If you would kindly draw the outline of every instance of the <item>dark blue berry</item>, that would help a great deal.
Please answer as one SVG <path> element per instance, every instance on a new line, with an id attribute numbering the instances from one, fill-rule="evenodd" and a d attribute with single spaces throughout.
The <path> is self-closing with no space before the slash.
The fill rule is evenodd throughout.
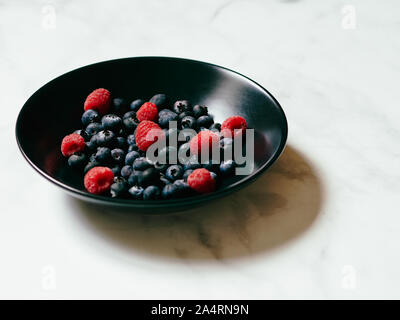
<path id="1" fill-rule="evenodd" d="M 168 146 L 171 142 L 172 145 L 170 146 L 172 146 L 177 143 L 175 142 L 178 138 L 179 136 L 179 130 L 176 128 L 171 128 L 169 129 L 164 129 L 164 131 L 166 143 Z M 171 140 L 171 141 L 168 140 L 172 139 Z"/>
<path id="2" fill-rule="evenodd" d="M 177 180 L 173 183 L 177 188 L 177 192 L 176 190 L 177 196 L 177 197 L 181 198 L 182 197 L 186 197 L 192 194 L 193 192 L 193 191 L 186 182 L 182 179 L 178 180 Z"/>
<path id="3" fill-rule="evenodd" d="M 87 143 L 86 141 L 86 147 L 91 151 L 97 150 L 96 149 L 98 145 L 97 144 L 97 135 L 93 135 Z"/>
<path id="4" fill-rule="evenodd" d="M 126 140 L 124 137 L 120 136 L 119 135 L 116 139 L 116 144 L 115 144 L 117 148 L 124 149 L 125 149 L 126 145 L 127 145 Z"/>
<path id="5" fill-rule="evenodd" d="M 191 116 L 194 117 L 194 113 L 191 111 L 185 111 L 183 112 L 178 115 L 178 121 L 182 122 L 181 121 L 182 119 L 187 116 Z"/>
<path id="6" fill-rule="evenodd" d="M 130 110 L 135 111 L 137 111 L 145 102 L 145 101 L 141 99 L 137 99 L 133 101 L 132 102 L 130 105 Z"/>
<path id="7" fill-rule="evenodd" d="M 127 117 L 123 119 L 123 124 L 126 131 L 130 133 L 134 132 L 134 131 L 139 123 L 139 122 L 136 117 L 136 115 L 132 115 L 132 116 Z"/>
<path id="8" fill-rule="evenodd" d="M 92 122 L 94 123 L 89 123 L 85 130 L 89 136 L 92 136 L 96 134 L 102 130 L 103 130 L 102 124 L 97 122 Z"/>
<path id="9" fill-rule="evenodd" d="M 190 143 L 188 142 L 183 144 L 179 147 L 178 156 L 180 160 L 181 157 L 185 157 L 188 158 L 190 155 Z"/>
<path id="10" fill-rule="evenodd" d="M 181 125 L 182 129 L 191 129 L 195 130 L 198 126 L 197 122 L 195 118 L 191 116 L 185 116 L 181 121 Z"/>
<path id="11" fill-rule="evenodd" d="M 91 160 L 91 162 L 90 160 L 86 166 L 85 165 L 84 172 L 85 174 L 91 169 L 98 166 L 101 166 L 101 163 L 95 160 Z"/>
<path id="12" fill-rule="evenodd" d="M 154 104 L 158 107 L 156 108 L 161 109 L 165 107 L 168 107 L 168 103 L 169 103 L 168 97 L 164 94 L 156 94 L 151 98 L 149 102 L 155 103 Z"/>
<path id="13" fill-rule="evenodd" d="M 114 175 L 115 176 L 119 176 L 120 174 L 121 169 L 120 165 L 115 165 L 109 169 L 113 170 L 112 171 Z"/>
<path id="14" fill-rule="evenodd" d="M 184 181 L 187 181 L 187 179 L 189 176 L 194 170 L 193 169 L 189 169 L 185 171 L 182 177 Z"/>
<path id="15" fill-rule="evenodd" d="M 148 168 L 152 167 L 152 164 L 147 158 L 143 157 L 138 157 L 137 159 L 136 157 L 133 163 L 133 168 L 136 170 L 144 170 Z"/>
<path id="16" fill-rule="evenodd" d="M 95 155 L 95 160 L 98 162 L 102 164 L 106 164 L 112 162 L 111 151 L 109 148 L 105 147 L 100 147 L 96 149 L 98 150 L 97 151 Z"/>
<path id="17" fill-rule="evenodd" d="M 207 107 L 205 106 L 199 105 L 195 105 L 193 108 L 193 112 L 195 117 L 198 118 L 201 116 L 206 115 L 207 115 L 208 111 Z"/>
<path id="18" fill-rule="evenodd" d="M 146 188 L 143 193 L 143 199 L 146 200 L 154 200 L 159 199 L 161 194 L 160 190 L 157 186 L 151 185 Z"/>
<path id="19" fill-rule="evenodd" d="M 116 113 L 121 114 L 122 114 L 128 110 L 128 104 L 126 100 L 122 98 L 114 98 L 112 101 L 112 108 Z"/>
<path id="20" fill-rule="evenodd" d="M 129 193 L 133 199 L 141 199 L 143 198 L 143 194 L 144 190 L 142 187 L 136 186 L 134 186 L 129 189 Z"/>
<path id="21" fill-rule="evenodd" d="M 121 172 L 120 171 L 121 176 L 127 179 L 128 179 L 131 174 L 132 174 L 133 170 L 132 166 L 130 165 L 124 165 L 126 166 L 122 167 Z"/>
<path id="22" fill-rule="evenodd" d="M 178 165 L 173 165 L 169 167 L 168 167 L 166 171 L 165 176 L 172 181 L 174 181 L 182 178 L 184 171 L 182 166 Z"/>
<path id="23" fill-rule="evenodd" d="M 136 159 L 140 157 L 140 154 L 136 151 L 131 151 L 126 155 L 125 160 L 125 164 L 128 165 L 132 165 Z"/>
<path id="24" fill-rule="evenodd" d="M 87 156 L 83 153 L 75 153 L 68 158 L 68 163 L 71 167 L 79 169 L 83 168 L 86 164 Z"/>
<path id="25" fill-rule="evenodd" d="M 79 130 L 74 131 L 74 133 L 81 135 L 84 139 L 86 141 L 90 140 L 90 137 L 88 133 L 84 130 L 81 129 Z"/>
<path id="26" fill-rule="evenodd" d="M 201 116 L 197 119 L 197 123 L 198 127 L 201 127 L 208 128 L 212 125 L 214 121 L 212 117 L 208 115 L 203 115 L 205 116 Z"/>
<path id="27" fill-rule="evenodd" d="M 168 147 L 163 147 L 159 152 L 158 156 L 161 162 L 166 163 L 177 163 L 177 148 L 173 146 L 166 146 Z"/>
<path id="28" fill-rule="evenodd" d="M 219 179 L 217 174 L 216 173 L 211 171 L 210 174 L 212 178 L 213 178 L 217 185 L 219 183 Z"/>
<path id="29" fill-rule="evenodd" d="M 126 112 L 123 116 L 123 119 L 131 118 L 132 117 L 136 117 L 136 112 L 134 111 L 130 111 Z"/>
<path id="30" fill-rule="evenodd" d="M 189 101 L 185 100 L 178 100 L 180 101 L 176 101 L 173 106 L 173 109 L 175 113 L 179 114 L 186 111 L 190 111 L 192 110 L 192 106 Z"/>
<path id="31" fill-rule="evenodd" d="M 220 164 L 218 163 L 213 163 L 212 160 L 206 160 L 203 164 L 202 162 L 202 167 L 208 170 L 209 171 L 218 172 Z"/>
<path id="32" fill-rule="evenodd" d="M 193 154 L 184 164 L 184 171 L 186 171 L 190 169 L 194 170 L 200 168 L 201 166 L 201 165 L 198 160 L 196 156 L 194 155 Z"/>
<path id="33" fill-rule="evenodd" d="M 98 146 L 103 147 L 108 147 L 110 148 L 115 146 L 116 142 L 116 136 L 112 131 L 108 130 L 102 130 L 96 134 L 96 142 Z"/>
<path id="34" fill-rule="evenodd" d="M 219 141 L 219 144 L 221 152 L 221 156 L 224 157 L 225 160 L 228 160 L 232 158 L 233 154 L 233 146 L 234 146 L 232 138 L 224 138 Z M 225 155 L 226 153 L 226 157 Z"/>
<path id="35" fill-rule="evenodd" d="M 220 164 L 220 171 L 221 175 L 225 176 L 229 176 L 233 175 L 236 165 L 236 163 L 232 160 L 228 160 L 223 162 Z"/>
<path id="36" fill-rule="evenodd" d="M 179 194 L 179 187 L 175 184 L 171 183 L 164 186 L 161 193 L 162 198 L 167 199 L 177 198 Z"/>
<path id="37" fill-rule="evenodd" d="M 91 123 L 98 122 L 100 121 L 100 117 L 98 112 L 96 110 L 90 109 L 83 113 L 81 120 L 83 125 L 86 126 L 87 126 Z"/>
<path id="38" fill-rule="evenodd" d="M 112 184 L 110 188 L 110 192 L 112 197 L 122 197 L 126 195 L 128 191 L 129 187 L 129 186 L 126 180 L 122 177 L 118 177 L 114 178 L 114 183 Z"/>
<path id="39" fill-rule="evenodd" d="M 148 168 L 143 171 L 141 175 L 138 176 L 138 181 L 137 181 L 139 185 L 144 187 L 146 186 L 158 184 L 160 175 L 158 171 L 154 168 Z"/>
<path id="40" fill-rule="evenodd" d="M 209 128 L 211 131 L 218 132 L 221 130 L 221 124 L 219 123 L 213 123 Z"/>
<path id="41" fill-rule="evenodd" d="M 131 144 L 133 145 L 129 145 L 128 149 L 128 153 L 134 151 L 141 153 L 140 152 L 140 151 L 137 145 L 135 144 Z"/>
<path id="42" fill-rule="evenodd" d="M 133 171 L 129 177 L 128 180 L 129 185 L 137 185 L 138 183 L 139 178 L 142 174 L 142 171 L 137 170 L 133 170 Z"/>
<path id="43" fill-rule="evenodd" d="M 166 164 L 163 164 L 158 161 L 157 161 L 155 162 L 154 163 L 154 168 L 158 170 L 159 172 L 163 172 L 167 169 L 168 165 L 169 164 L 164 163 Z"/>
<path id="44" fill-rule="evenodd" d="M 125 159 L 125 154 L 124 150 L 117 148 L 111 150 L 111 155 L 115 163 L 120 164 L 120 165 L 124 163 Z"/>
<path id="45" fill-rule="evenodd" d="M 135 134 L 132 134 L 128 135 L 126 140 L 128 144 L 129 145 L 136 144 L 135 139 Z"/>
<path id="46" fill-rule="evenodd" d="M 160 182 L 164 185 L 170 184 L 171 182 L 170 180 L 165 177 L 166 176 L 161 175 L 160 178 Z"/>
<path id="47" fill-rule="evenodd" d="M 172 111 L 167 109 L 163 109 L 159 114 L 158 121 L 159 125 L 163 128 L 167 128 L 169 125 L 170 121 L 177 121 L 178 119 L 178 114 Z"/>
<path id="48" fill-rule="evenodd" d="M 118 116 L 114 114 L 108 114 L 104 116 L 103 116 L 101 121 L 103 126 L 103 129 L 106 130 L 110 130 L 116 133 L 119 133 L 119 131 L 122 127 L 122 119 Z"/>

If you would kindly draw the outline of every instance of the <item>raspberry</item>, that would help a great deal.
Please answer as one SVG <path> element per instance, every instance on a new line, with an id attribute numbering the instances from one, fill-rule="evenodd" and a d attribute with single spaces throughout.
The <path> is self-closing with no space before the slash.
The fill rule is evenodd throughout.
<path id="1" fill-rule="evenodd" d="M 109 190 L 114 180 L 114 175 L 111 169 L 106 167 L 94 167 L 87 172 L 84 178 L 84 185 L 86 189 L 89 193 L 96 194 L 101 194 Z"/>
<path id="2" fill-rule="evenodd" d="M 229 137 L 232 138 L 235 136 L 240 136 L 246 130 L 247 126 L 246 120 L 243 117 L 239 116 L 233 116 L 228 118 L 222 123 L 221 128 L 221 132 L 225 137 Z M 233 131 L 236 129 L 242 129 L 239 131 Z"/>
<path id="3" fill-rule="evenodd" d="M 217 134 L 212 131 L 208 130 L 204 130 L 206 131 L 200 131 L 196 136 L 191 139 L 190 144 L 190 149 L 192 154 L 196 155 L 200 155 L 203 148 L 207 148 L 208 145 L 208 153 L 210 154 L 214 145 L 218 145 L 219 141 L 219 138 Z"/>
<path id="4" fill-rule="evenodd" d="M 149 120 L 150 121 L 156 121 L 158 116 L 158 111 L 157 107 L 154 103 L 148 102 L 146 102 L 140 107 L 136 114 L 136 116 L 139 121 Z"/>
<path id="5" fill-rule="evenodd" d="M 99 88 L 90 93 L 86 99 L 84 105 L 84 110 L 94 109 L 98 111 L 102 115 L 106 114 L 110 107 L 111 101 L 110 97 L 110 93 L 107 89 Z"/>
<path id="6" fill-rule="evenodd" d="M 64 137 L 61 144 L 61 150 L 62 154 L 66 157 L 68 157 L 77 152 L 80 152 L 84 150 L 86 145 L 85 144 L 84 138 L 80 135 L 76 133 L 74 133 Z"/>
<path id="7" fill-rule="evenodd" d="M 216 187 L 216 183 L 211 174 L 207 169 L 201 168 L 193 171 L 189 176 L 187 180 L 188 185 L 193 189 L 198 192 L 201 193 L 210 193 L 214 191 Z"/>
<path id="8" fill-rule="evenodd" d="M 155 142 L 160 138 L 161 138 L 165 135 L 164 134 L 161 128 L 155 123 L 151 121 L 145 120 L 144 120 L 137 126 L 135 138 L 136 142 L 137 145 L 140 150 L 145 151 Z"/>

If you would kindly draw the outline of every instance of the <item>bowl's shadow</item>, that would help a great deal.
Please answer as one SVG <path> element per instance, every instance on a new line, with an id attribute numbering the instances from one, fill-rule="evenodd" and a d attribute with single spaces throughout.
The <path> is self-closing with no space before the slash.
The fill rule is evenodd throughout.
<path id="1" fill-rule="evenodd" d="M 180 214 L 162 216 L 129 214 L 123 209 L 103 207 L 69 197 L 69 201 L 99 235 L 111 241 L 117 246 L 129 251 L 141 251 L 160 256 L 179 259 L 221 259 L 238 258 L 263 252 L 293 239 L 305 231 L 313 223 L 321 209 L 323 196 L 321 182 L 309 162 L 298 152 L 288 145 L 277 163 L 265 174 L 252 184 L 239 192 L 201 207 L 192 209 Z"/>

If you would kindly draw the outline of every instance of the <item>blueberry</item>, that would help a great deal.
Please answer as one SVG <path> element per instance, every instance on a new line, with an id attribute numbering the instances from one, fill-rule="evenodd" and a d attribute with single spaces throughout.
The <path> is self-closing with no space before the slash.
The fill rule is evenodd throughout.
<path id="1" fill-rule="evenodd" d="M 114 175 L 115 176 L 119 176 L 121 171 L 121 167 L 118 165 L 116 165 L 110 168 L 112 171 Z"/>
<path id="2" fill-rule="evenodd" d="M 86 146 L 89 150 L 94 151 L 97 147 L 98 146 L 97 143 L 97 135 L 93 135 L 87 143 L 86 141 Z"/>
<path id="3" fill-rule="evenodd" d="M 177 180 L 173 183 L 177 188 L 177 192 L 176 190 L 177 196 L 177 197 L 181 198 L 182 197 L 186 197 L 192 194 L 193 192 L 193 191 L 186 182 L 182 179 L 178 180 Z"/>
<path id="4" fill-rule="evenodd" d="M 86 126 L 87 126 L 91 123 L 98 122 L 100 121 L 100 117 L 98 112 L 96 110 L 90 109 L 83 113 L 81 120 L 83 125 Z"/>
<path id="5" fill-rule="evenodd" d="M 139 178 L 142 174 L 142 171 L 137 170 L 133 170 L 133 171 L 129 177 L 128 180 L 129 185 L 137 185 L 138 183 Z"/>
<path id="6" fill-rule="evenodd" d="M 159 152 L 158 156 L 161 162 L 162 161 L 164 163 L 176 163 L 177 161 L 177 148 L 173 146 L 168 146 L 163 148 L 159 151 Z"/>
<path id="7" fill-rule="evenodd" d="M 112 131 L 108 130 L 102 130 L 96 134 L 96 141 L 98 146 L 103 147 L 114 147 L 116 143 L 116 136 Z"/>
<path id="8" fill-rule="evenodd" d="M 133 163 L 133 168 L 136 170 L 144 170 L 148 168 L 152 167 L 152 164 L 147 158 L 143 157 L 138 157 L 137 159 L 136 157 Z"/>
<path id="9" fill-rule="evenodd" d="M 111 155 L 111 151 L 109 148 L 105 147 L 101 147 L 97 148 L 97 151 L 95 155 L 95 160 L 100 163 L 103 164 L 105 164 L 111 162 L 112 158 Z"/>
<path id="10" fill-rule="evenodd" d="M 132 152 L 133 151 L 140 152 L 140 151 L 136 144 L 131 144 L 133 145 L 129 145 L 128 149 L 128 153 Z"/>
<path id="11" fill-rule="evenodd" d="M 171 182 L 170 180 L 165 177 L 166 176 L 161 175 L 160 178 L 160 182 L 164 185 L 170 184 Z"/>
<path id="12" fill-rule="evenodd" d="M 143 171 L 141 175 L 138 176 L 138 180 L 137 183 L 141 186 L 147 186 L 157 184 L 159 183 L 159 179 L 160 175 L 158 171 L 154 168 L 148 168 Z"/>
<path id="13" fill-rule="evenodd" d="M 101 163 L 95 160 L 91 160 L 93 161 L 89 161 L 87 165 L 85 166 L 84 171 L 85 174 L 91 169 L 98 166 L 101 166 Z"/>
<path id="14" fill-rule="evenodd" d="M 169 122 L 172 121 L 177 121 L 178 119 L 178 114 L 170 110 L 166 109 L 163 109 L 164 112 L 160 112 L 159 114 L 158 121 L 159 125 L 163 128 L 167 128 L 169 126 Z"/>
<path id="15" fill-rule="evenodd" d="M 178 197 L 179 187 L 175 184 L 171 183 L 164 186 L 161 193 L 162 198 L 166 199 L 170 199 Z"/>
<path id="16" fill-rule="evenodd" d="M 125 160 L 125 164 L 128 165 L 132 165 L 136 159 L 140 157 L 139 153 L 136 151 L 131 151 L 126 155 Z"/>
<path id="17" fill-rule="evenodd" d="M 184 181 L 187 181 L 187 179 L 189 176 L 194 170 L 193 169 L 189 169 L 185 171 L 182 177 Z"/>
<path id="18" fill-rule="evenodd" d="M 232 160 L 228 160 L 223 162 L 220 164 L 220 169 L 221 175 L 225 176 L 229 176 L 233 174 L 235 169 L 236 163 Z"/>
<path id="19" fill-rule="evenodd" d="M 115 144 L 117 148 L 124 149 L 125 149 L 126 145 L 127 145 L 126 140 L 124 137 L 120 136 L 119 135 L 116 139 L 116 144 Z"/>
<path id="20" fill-rule="evenodd" d="M 233 154 L 233 139 L 231 138 L 224 138 L 219 141 L 219 144 L 221 152 L 221 156 L 227 159 L 224 160 L 228 160 L 228 158 L 232 158 Z M 226 153 L 226 157 L 225 155 Z"/>
<path id="21" fill-rule="evenodd" d="M 121 114 L 122 114 L 128 110 L 128 104 L 126 100 L 122 98 L 114 98 L 112 101 L 112 108 L 116 113 Z"/>
<path id="22" fill-rule="evenodd" d="M 127 117 L 123 119 L 123 123 L 124 127 L 127 132 L 134 132 L 134 131 L 139 123 L 139 122 L 136 117 L 136 115 L 132 115 L 132 116 Z"/>
<path id="23" fill-rule="evenodd" d="M 154 164 L 154 168 L 158 170 L 159 172 L 163 172 L 167 169 L 168 165 L 169 164 L 163 164 L 158 161 L 157 160 Z"/>
<path id="24" fill-rule="evenodd" d="M 124 114 L 122 119 L 126 119 L 132 117 L 136 117 L 136 112 L 134 111 L 129 111 L 125 113 Z"/>
<path id="25" fill-rule="evenodd" d="M 127 136 L 126 141 L 128 144 L 129 145 L 136 144 L 135 138 L 135 134 L 131 134 Z"/>
<path id="26" fill-rule="evenodd" d="M 197 123 L 198 127 L 201 127 L 208 128 L 212 125 L 214 121 L 212 117 L 208 115 L 203 115 L 205 116 L 201 116 L 197 119 Z"/>
<path id="27" fill-rule="evenodd" d="M 201 167 L 201 165 L 198 160 L 197 157 L 198 156 L 192 155 L 184 164 L 184 171 L 191 169 L 194 170 Z"/>
<path id="28" fill-rule="evenodd" d="M 133 199 L 141 199 L 143 198 L 143 194 L 144 190 L 142 187 L 134 186 L 129 189 L 129 193 Z"/>
<path id="29" fill-rule="evenodd" d="M 210 174 L 211 176 L 217 184 L 219 183 L 219 179 L 217 174 L 216 173 L 211 171 Z"/>
<path id="30" fill-rule="evenodd" d="M 119 131 L 122 127 L 122 119 L 118 116 L 114 114 L 108 114 L 104 116 L 103 116 L 101 121 L 104 129 L 110 130 L 116 133 L 120 132 Z"/>
<path id="31" fill-rule="evenodd" d="M 165 175 L 169 180 L 174 181 L 182 178 L 184 171 L 182 166 L 178 165 L 173 165 L 167 168 Z"/>
<path id="32" fill-rule="evenodd" d="M 183 118 L 181 122 L 181 125 L 183 129 L 192 129 L 194 130 L 198 127 L 197 122 L 195 118 L 191 116 L 187 116 Z"/>
<path id="33" fill-rule="evenodd" d="M 177 114 L 187 111 L 191 111 L 192 109 L 192 107 L 189 101 L 185 100 L 179 100 L 174 103 L 173 108 L 174 112 L 178 113 Z"/>
<path id="34" fill-rule="evenodd" d="M 84 130 L 81 129 L 79 130 L 74 131 L 74 133 L 81 135 L 84 139 L 86 141 L 90 140 L 90 137 L 88 133 Z"/>
<path id="35" fill-rule="evenodd" d="M 198 118 L 201 116 L 206 115 L 207 115 L 208 111 L 207 107 L 205 106 L 199 105 L 195 105 L 193 108 L 193 112 L 195 117 Z"/>
<path id="36" fill-rule="evenodd" d="M 124 165 L 126 166 L 122 167 L 121 172 L 120 171 L 121 176 L 127 179 L 128 179 L 131 174 L 132 174 L 133 170 L 132 166 L 130 165 Z"/>
<path id="37" fill-rule="evenodd" d="M 110 192 L 112 197 L 122 197 L 126 195 L 129 188 L 129 186 L 127 182 L 124 178 L 120 177 L 116 177 L 115 179 L 114 177 L 114 182 L 111 186 L 110 188 Z"/>
<path id="38" fill-rule="evenodd" d="M 111 150 L 111 155 L 113 159 L 116 164 L 123 164 L 125 159 L 125 154 L 124 150 L 117 148 Z"/>
<path id="39" fill-rule="evenodd" d="M 219 123 L 213 123 L 209 128 L 211 131 L 218 132 L 221 130 L 221 124 Z"/>
<path id="40" fill-rule="evenodd" d="M 182 157 L 186 157 L 186 158 L 190 156 L 190 143 L 188 142 L 183 144 L 179 147 L 178 156 L 180 160 L 181 158 Z"/>
<path id="41" fill-rule="evenodd" d="M 135 111 L 137 111 L 145 102 L 145 101 L 141 99 L 137 99 L 133 101 L 132 101 L 130 105 L 130 110 Z"/>
<path id="42" fill-rule="evenodd" d="M 178 116 L 178 120 L 181 121 L 184 117 L 189 116 L 190 116 L 194 117 L 194 113 L 191 111 L 185 111 L 181 113 Z"/>
<path id="43" fill-rule="evenodd" d="M 149 102 L 155 103 L 154 104 L 158 107 L 156 108 L 161 109 L 167 107 L 169 102 L 168 97 L 164 94 L 156 94 L 151 98 Z"/>
<path id="44" fill-rule="evenodd" d="M 179 130 L 176 128 L 171 128 L 169 129 L 164 129 L 164 133 L 166 142 L 169 146 L 170 142 L 173 144 L 174 144 L 176 139 L 178 139 L 179 135 Z M 169 141 L 170 139 L 171 137 L 171 141 Z"/>
<path id="45" fill-rule="evenodd" d="M 143 193 L 143 199 L 146 200 L 154 200 L 159 199 L 161 194 L 160 190 L 157 186 L 151 185 L 146 188 Z"/>
<path id="46" fill-rule="evenodd" d="M 88 134 L 90 136 L 92 136 L 96 134 L 102 130 L 103 129 L 102 124 L 97 122 L 92 122 L 94 123 L 89 123 L 85 130 Z"/>
<path id="47" fill-rule="evenodd" d="M 68 158 L 68 165 L 74 168 L 80 169 L 84 167 L 86 163 L 87 158 L 85 154 L 83 153 L 75 153 Z"/>

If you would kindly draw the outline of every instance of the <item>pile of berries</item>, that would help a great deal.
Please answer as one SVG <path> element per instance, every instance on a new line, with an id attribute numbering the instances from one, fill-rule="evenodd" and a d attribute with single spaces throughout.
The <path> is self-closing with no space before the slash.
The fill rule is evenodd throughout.
<path id="1" fill-rule="evenodd" d="M 207 145 L 208 149 L 216 146 L 222 154 L 226 148 L 233 148 L 233 138 L 244 133 L 247 126 L 245 119 L 239 116 L 234 116 L 225 120 L 222 125 L 214 122 L 213 117 L 209 115 L 207 107 L 200 105 L 192 106 L 188 100 L 182 100 L 171 103 L 165 94 L 157 94 L 148 101 L 137 99 L 130 103 L 121 98 L 112 98 L 108 90 L 100 88 L 89 94 L 84 103 L 84 112 L 81 119 L 83 128 L 63 138 L 60 151 L 68 160 L 68 165 L 84 174 L 84 185 L 87 191 L 93 194 L 101 194 L 116 197 L 147 200 L 156 199 L 172 199 L 213 192 L 217 187 L 223 178 L 233 175 L 236 164 L 233 159 L 226 159 L 217 164 L 210 161 L 202 164 L 199 160 L 201 150 Z M 167 161 L 163 163 L 151 161 L 146 155 L 147 149 L 159 139 L 166 139 L 173 134 L 178 135 L 184 129 L 194 129 L 197 134 L 189 140 L 179 141 L 176 147 L 167 144 L 157 154 L 164 154 Z M 189 161 L 183 163 L 170 160 L 181 152 L 190 152 Z M 177 128 L 168 128 L 171 121 L 176 121 Z M 149 135 L 151 131 L 158 134 Z"/>

